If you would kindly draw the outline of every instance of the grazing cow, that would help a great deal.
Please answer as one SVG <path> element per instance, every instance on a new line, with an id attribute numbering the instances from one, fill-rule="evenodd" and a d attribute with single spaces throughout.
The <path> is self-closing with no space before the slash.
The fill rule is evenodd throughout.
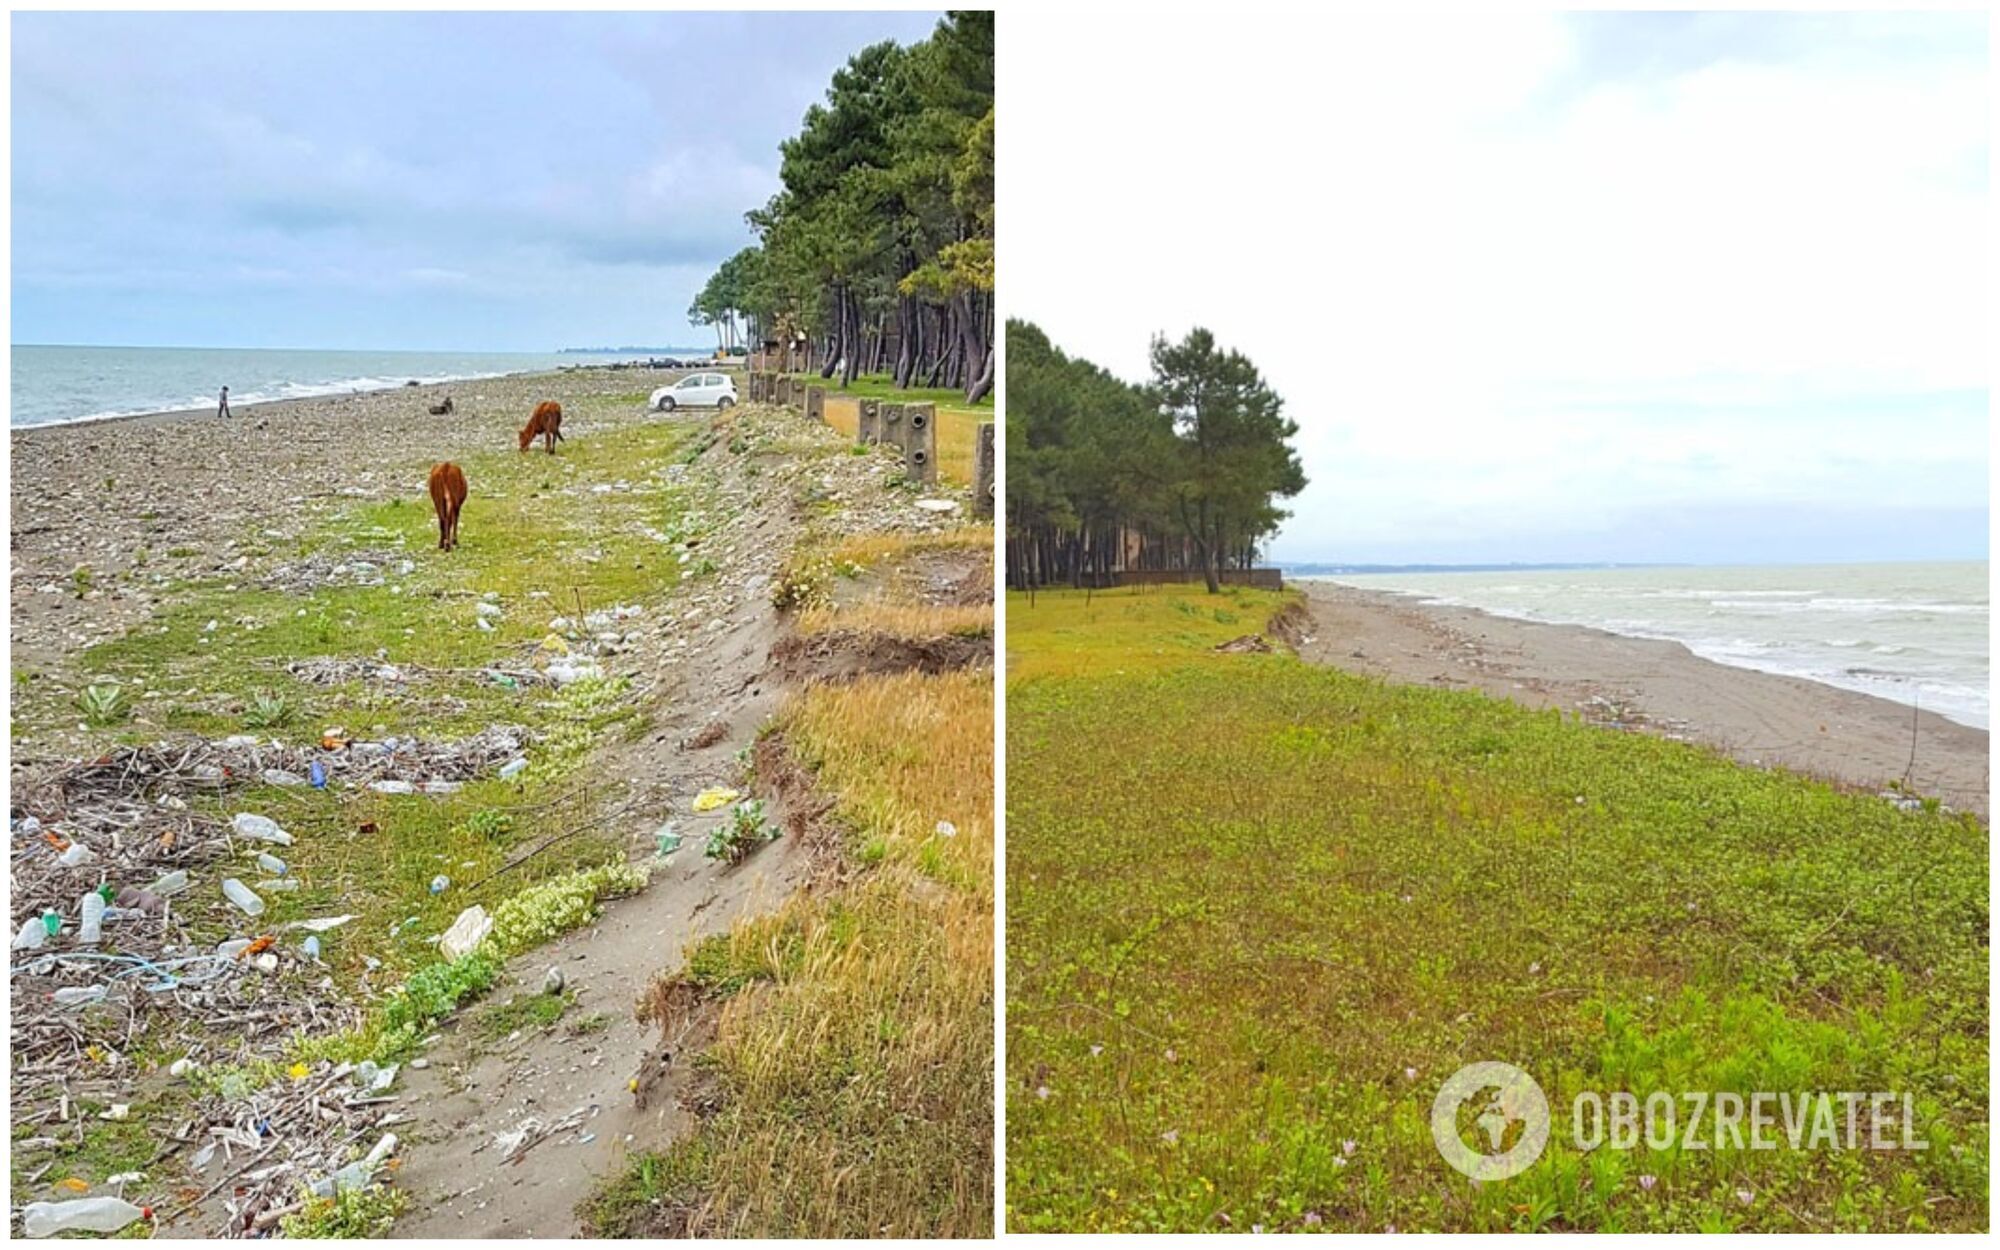
<path id="1" fill-rule="evenodd" d="M 563 439 L 560 429 L 562 414 L 560 405 L 553 401 L 542 401 L 534 410 L 528 425 L 519 434 L 519 450 L 526 452 L 536 437 L 543 437 L 549 455 L 553 455 L 555 442 Z"/>
<path id="2" fill-rule="evenodd" d="M 434 465 L 429 477 L 429 491 L 437 517 L 440 531 L 439 550 L 452 551 L 457 545 L 460 513 L 467 494 L 467 483 L 462 471 L 455 463 L 444 462 Z"/>
<path id="3" fill-rule="evenodd" d="M 439 404 L 430 405 L 428 410 L 431 415 L 447 415 L 453 413 L 454 409 L 453 401 L 450 396 L 446 396 Z"/>

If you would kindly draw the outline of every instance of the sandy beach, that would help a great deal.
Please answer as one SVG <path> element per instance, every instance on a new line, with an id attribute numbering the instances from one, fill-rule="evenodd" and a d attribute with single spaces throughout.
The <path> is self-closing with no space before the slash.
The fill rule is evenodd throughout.
<path id="1" fill-rule="evenodd" d="M 1539 708 L 1558 707 L 1598 724 L 1707 744 L 1753 766 L 1783 768 L 1874 791 L 1904 779 L 1915 794 L 1938 797 L 1951 807 L 1988 815 L 1990 771 L 1987 733 L 1898 703 L 1805 680 L 1721 665 L 1698 657 L 1678 643 L 1626 637 L 1584 627 L 1526 622 L 1465 608 L 1421 604 L 1408 597 L 1319 581 L 1300 581 L 1316 622 L 1300 654 L 1309 660 L 1389 680 L 1475 690 Z"/>

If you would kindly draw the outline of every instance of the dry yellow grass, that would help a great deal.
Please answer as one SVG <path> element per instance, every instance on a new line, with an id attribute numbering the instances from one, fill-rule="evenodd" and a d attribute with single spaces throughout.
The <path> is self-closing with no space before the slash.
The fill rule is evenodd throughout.
<path id="1" fill-rule="evenodd" d="M 836 561 L 868 567 L 905 555 L 931 551 L 991 551 L 994 545 L 994 532 L 991 527 L 966 526 L 932 533 L 874 533 L 854 535 L 842 539 L 830 552 Z"/>
<path id="2" fill-rule="evenodd" d="M 865 631 L 907 638 L 933 638 L 943 635 L 978 636 L 992 634 L 994 612 L 991 604 L 941 606 L 874 602 L 866 602 L 843 607 L 821 606 L 809 608 L 800 614 L 796 628 L 803 635 L 835 629 Z"/>
<path id="3" fill-rule="evenodd" d="M 993 690 L 990 672 L 905 674 L 808 689 L 783 717 L 782 731 L 851 836 L 849 855 L 869 870 L 835 888 L 799 896 L 774 915 L 743 925 L 699 950 L 687 974 L 712 992 L 731 993 L 704 1061 L 722 1084 L 724 1107 L 664 1155 L 641 1155 L 586 1210 L 595 1232 L 658 1232 L 647 1213 L 673 1209 L 687 1234 L 842 1237 L 990 1236 L 993 1231 Z"/>
<path id="4" fill-rule="evenodd" d="M 965 485 L 972 481 L 978 426 L 993 419 L 993 412 L 939 407 L 937 411 L 937 449 L 939 474 L 948 479 Z M 851 440 L 858 437 L 859 407 L 856 399 L 829 396 L 825 403 L 824 418 L 826 424 Z"/>

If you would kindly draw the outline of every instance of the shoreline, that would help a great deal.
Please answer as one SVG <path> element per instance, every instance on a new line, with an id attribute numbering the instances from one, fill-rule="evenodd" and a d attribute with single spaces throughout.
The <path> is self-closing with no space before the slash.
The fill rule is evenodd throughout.
<path id="1" fill-rule="evenodd" d="M 1560 708 L 1597 724 L 1707 745 L 1753 767 L 1783 767 L 1849 787 L 1880 792 L 1907 775 L 1910 790 L 1986 818 L 1989 811 L 1989 732 L 1889 699 L 1816 681 L 1711 661 L 1676 641 L 1618 634 L 1591 626 L 1533 621 L 1468 607 L 1424 602 L 1416 596 L 1313 579 L 1296 582 L 1314 616 L 1313 635 L 1298 650 L 1309 661 L 1397 682 L 1471 689 L 1536 708 Z"/>
<path id="2" fill-rule="evenodd" d="M 609 364 L 575 364 L 550 368 L 469 374 L 440 379 L 420 379 L 381 386 L 339 388 L 291 396 L 248 399 L 239 404 L 232 403 L 230 420 L 253 415 L 275 406 L 367 397 L 400 392 L 424 393 L 438 387 L 556 376 L 573 372 L 595 370 L 611 371 Z M 95 413 L 49 421 L 9 425 L 10 435 L 40 430 L 69 429 L 121 422 L 199 418 L 217 419 L 213 407 L 148 409 L 130 412 Z M 648 372 L 683 373 L 687 370 L 648 370 Z"/>

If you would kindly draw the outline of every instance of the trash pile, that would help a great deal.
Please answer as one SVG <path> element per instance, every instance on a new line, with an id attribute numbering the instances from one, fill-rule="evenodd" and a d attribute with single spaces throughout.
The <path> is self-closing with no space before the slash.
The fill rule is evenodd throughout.
<path id="1" fill-rule="evenodd" d="M 416 564 L 400 549 L 366 549 L 344 553 L 317 553 L 300 561 L 279 566 L 262 580 L 265 588 L 297 594 L 337 585 L 370 586 L 384 584 L 390 575 L 407 576 L 415 571 Z"/>
<path id="2" fill-rule="evenodd" d="M 346 740 L 335 730 L 310 747 L 239 738 L 123 748 L 16 785 L 10 818 L 12 1063 L 11 1109 L 21 1197 L 61 1196 L 35 1212 L 38 1228 L 91 1228 L 126 1211 L 140 1193 L 86 1194 L 90 1182 L 52 1171 L 83 1136 L 88 1118 L 128 1119 L 145 1071 L 130 1052 L 176 1055 L 165 1075 L 191 1097 L 173 1102 L 172 1121 L 149 1124 L 163 1159 L 184 1160 L 193 1186 L 160 1218 L 223 1211 L 225 1235 L 261 1235 L 303 1204 L 306 1188 L 363 1183 L 393 1155 L 396 1114 L 395 1068 L 295 1062 L 287 1052 L 294 1037 L 336 1034 L 362 1018 L 357 996 L 336 987 L 321 950 L 353 916 L 313 917 L 267 928 L 268 897 L 299 887 L 284 858 L 297 838 L 271 815 L 241 810 L 226 822 L 196 812 L 190 802 L 261 783 L 430 793 L 525 766 L 526 730 L 499 725 L 457 742 Z M 144 1171 L 116 1188 L 144 1187 Z M 372 1162 L 354 1157 L 373 1144 Z"/>

